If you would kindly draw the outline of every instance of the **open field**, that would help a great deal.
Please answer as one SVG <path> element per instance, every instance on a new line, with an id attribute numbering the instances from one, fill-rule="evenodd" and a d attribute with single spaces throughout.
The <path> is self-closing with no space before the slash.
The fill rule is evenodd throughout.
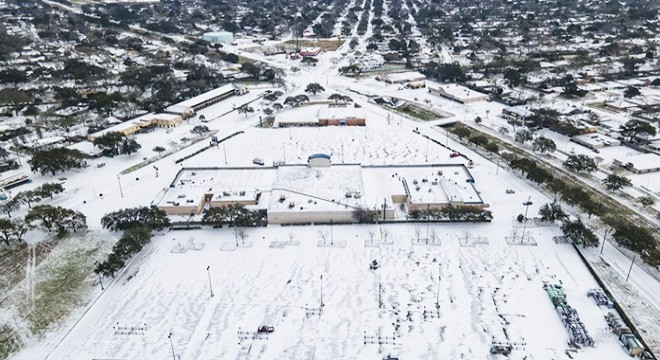
<path id="1" fill-rule="evenodd" d="M 214 358 L 283 359 L 298 358 L 376 358 L 389 354 L 418 359 L 458 358 L 487 359 L 492 340 L 516 343 L 512 359 L 565 359 L 567 333 L 542 287 L 544 283 L 561 283 L 566 290 L 569 303 L 576 309 L 596 343 L 596 348 L 586 348 L 571 354 L 574 359 L 627 359 L 615 337 L 608 331 L 603 316 L 606 310 L 598 307 L 585 293 L 596 284 L 570 246 L 554 244 L 551 236 L 559 232 L 555 227 L 530 229 L 539 246 L 510 245 L 505 241 L 507 218 L 498 223 L 470 226 L 470 238 L 483 237 L 480 244 L 458 240 L 466 236 L 466 227 L 460 224 L 429 226 L 441 238 L 441 246 L 412 245 L 417 227 L 426 232 L 426 225 L 334 226 L 332 230 L 335 246 L 319 244 L 319 230 L 330 231 L 328 226 L 265 228 L 248 230 L 251 247 L 236 247 L 231 230 L 172 232 L 155 238 L 136 263 L 117 279 L 51 356 L 58 359 L 107 358 L 166 358 L 172 354 L 167 337 L 171 333 L 175 353 L 183 358 L 209 359 Z M 190 236 L 197 245 L 205 244 L 202 251 L 170 252 L 177 243 L 188 244 Z M 368 230 L 373 230 L 378 238 L 385 230 L 390 245 L 370 246 Z M 259 325 L 275 326 L 275 332 L 269 336 L 253 334 Z M 382 266 L 375 271 L 368 268 L 373 259 Z M 38 356 L 37 348 L 18 358 Z M 209 280 L 215 296 L 210 297 Z M 286 245 L 272 247 L 273 242 Z"/>

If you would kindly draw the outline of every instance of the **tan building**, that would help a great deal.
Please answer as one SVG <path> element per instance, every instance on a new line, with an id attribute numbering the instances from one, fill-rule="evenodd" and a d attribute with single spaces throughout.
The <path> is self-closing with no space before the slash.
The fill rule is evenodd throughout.
<path id="1" fill-rule="evenodd" d="M 158 209 L 165 211 L 169 215 L 195 215 L 200 214 L 206 203 L 206 198 L 204 194 L 185 194 L 175 191 L 170 192 L 168 191 L 162 201 L 157 205 Z"/>
<path id="2" fill-rule="evenodd" d="M 139 117 L 122 123 L 103 130 L 92 134 L 88 134 L 87 138 L 91 143 L 97 138 L 111 132 L 120 132 L 126 136 L 130 136 L 138 132 L 139 130 L 153 126 L 169 128 L 179 126 L 183 120 L 181 116 L 172 114 L 166 114 L 162 113 L 156 114 L 151 113 Z"/>
<path id="3" fill-rule="evenodd" d="M 320 108 L 318 115 L 318 126 L 364 126 L 366 123 L 366 114 L 363 109 L 350 107 L 329 107 L 325 108 Z"/>

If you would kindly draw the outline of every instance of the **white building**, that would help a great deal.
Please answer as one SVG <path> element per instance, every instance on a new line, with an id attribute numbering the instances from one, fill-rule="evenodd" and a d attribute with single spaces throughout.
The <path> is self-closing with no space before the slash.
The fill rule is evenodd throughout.
<path id="1" fill-rule="evenodd" d="M 388 74 L 383 76 L 383 80 L 387 83 L 394 84 L 400 84 L 404 83 L 421 81 L 426 79 L 426 76 L 418 72 L 414 71 L 412 72 L 408 72 L 394 73 Z"/>
<path id="2" fill-rule="evenodd" d="M 429 92 L 449 99 L 458 102 L 462 104 L 475 102 L 487 100 L 489 97 L 489 95 L 476 91 L 470 89 L 466 87 L 456 84 L 449 84 L 445 85 L 440 85 L 436 87 L 429 87 Z"/>
<path id="3" fill-rule="evenodd" d="M 357 61 L 357 65 L 359 69 L 363 72 L 381 68 L 385 63 L 384 57 L 379 54 L 370 54 L 372 55 L 365 56 L 361 58 Z"/>
<path id="4" fill-rule="evenodd" d="M 613 159 L 613 163 L 626 169 L 634 173 L 639 174 L 654 172 L 660 171 L 660 156 L 656 154 L 652 153 L 638 155 Z"/>
<path id="5" fill-rule="evenodd" d="M 585 146 L 592 149 L 599 149 L 608 146 L 617 146 L 621 144 L 621 141 L 608 136 L 596 133 L 587 134 L 572 136 L 571 140 L 577 143 Z"/>

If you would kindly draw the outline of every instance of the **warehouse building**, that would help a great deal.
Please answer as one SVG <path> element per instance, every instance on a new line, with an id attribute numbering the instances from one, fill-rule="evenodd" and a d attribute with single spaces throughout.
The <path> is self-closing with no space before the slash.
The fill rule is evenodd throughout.
<path id="1" fill-rule="evenodd" d="M 482 208 L 487 207 L 475 187 L 475 180 L 464 165 L 453 165 L 364 166 L 357 164 L 331 165 L 330 156 L 325 154 L 314 154 L 308 157 L 308 164 L 284 165 L 269 167 L 241 168 L 183 168 L 169 187 L 151 203 L 171 215 L 200 215 L 204 208 L 228 206 L 234 204 L 240 204 L 250 210 L 263 212 L 270 224 L 329 223 L 352 222 L 356 211 L 361 209 L 378 210 L 384 219 L 406 218 L 407 211 L 434 209 L 452 205 L 467 205 Z"/>
<path id="2" fill-rule="evenodd" d="M 195 115 L 197 111 L 219 102 L 234 95 L 241 95 L 247 93 L 247 88 L 232 83 L 220 87 L 187 100 L 170 106 L 165 109 L 165 112 L 181 116 L 183 119 L 187 119 Z"/>

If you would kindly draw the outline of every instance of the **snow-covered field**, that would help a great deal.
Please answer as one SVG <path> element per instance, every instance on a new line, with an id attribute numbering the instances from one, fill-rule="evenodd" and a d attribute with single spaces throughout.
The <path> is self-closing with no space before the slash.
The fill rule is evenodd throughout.
<path id="1" fill-rule="evenodd" d="M 284 227 L 251 229 L 248 233 L 252 247 L 240 247 L 232 251 L 220 251 L 221 247 L 234 249 L 235 240 L 231 230 L 210 230 L 190 232 L 173 232 L 157 237 L 132 265 L 111 285 L 49 358 L 58 359 L 113 358 L 153 359 L 171 356 L 170 333 L 175 354 L 182 359 L 244 359 L 378 358 L 393 353 L 404 359 L 487 359 L 492 340 L 518 343 L 511 359 L 565 359 L 567 334 L 542 286 L 546 282 L 564 284 L 570 305 L 576 308 L 597 346 L 572 353 L 574 359 L 623 359 L 628 358 L 603 320 L 604 312 L 585 293 L 597 285 L 570 246 L 554 244 L 551 237 L 559 232 L 554 227 L 530 229 L 539 246 L 510 245 L 504 240 L 511 222 L 503 218 L 496 223 L 465 226 L 460 224 L 429 226 L 441 239 L 441 246 L 412 245 L 416 227 L 425 235 L 427 225 L 333 226 L 332 237 L 338 243 L 345 242 L 345 247 L 318 246 L 319 230 L 330 231 L 329 226 Z M 192 236 L 196 245 L 205 244 L 202 251 L 170 252 L 179 243 L 186 245 Z M 381 230 L 389 233 L 387 245 L 369 246 L 369 229 L 380 239 Z M 20 359 L 41 357 L 46 349 L 37 347 L 21 353 Z M 466 230 L 474 237 L 486 237 L 488 244 L 465 243 Z M 253 334 L 260 325 L 274 326 L 275 332 L 267 336 Z M 288 242 L 292 233 L 293 245 L 270 247 L 273 242 Z M 382 266 L 375 271 L 368 268 L 373 259 Z M 210 296 L 209 275 L 214 295 Z"/>
<path id="2" fill-rule="evenodd" d="M 49 359 L 122 358 L 167 358 L 172 350 L 183 359 L 253 358 L 270 359 L 346 358 L 379 358 L 391 353 L 406 358 L 427 358 L 476 359 L 487 358 L 492 341 L 509 341 L 518 345 L 511 358 L 544 359 L 566 358 L 568 336 L 542 286 L 544 282 L 564 284 L 570 305 L 576 308 L 597 345 L 571 354 L 576 359 L 628 358 L 614 336 L 607 329 L 603 313 L 585 293 L 597 285 L 570 246 L 554 244 L 551 237 L 560 233 L 557 226 L 527 229 L 539 246 L 511 245 L 504 239 L 512 233 L 512 217 L 524 211 L 523 201 L 532 196 L 531 215 L 550 200 L 509 173 L 465 150 L 478 164 L 472 171 L 484 201 L 490 203 L 496 219 L 491 224 L 449 224 L 429 225 L 428 234 L 437 234 L 441 245 L 414 245 L 427 237 L 427 224 L 333 226 L 273 227 L 248 230 L 248 246 L 235 247 L 234 233 L 225 229 L 170 233 L 154 238 L 151 245 L 98 298 L 69 334 L 52 333 L 43 341 L 17 355 L 17 359 L 41 358 L 50 353 Z M 383 163 L 417 163 L 450 161 L 447 150 L 433 143 L 428 144 L 408 126 L 390 123 L 374 114 L 368 127 L 312 128 L 280 129 L 251 129 L 226 143 L 229 165 L 247 164 L 257 155 L 279 160 L 278 148 L 285 142 L 288 162 L 303 162 L 311 152 L 326 151 L 339 158 L 342 145 L 346 162 Z M 128 205 L 142 202 L 170 182 L 176 170 L 171 156 L 154 163 L 162 169 L 160 177 L 154 177 L 152 169 L 142 169 L 122 180 L 126 197 L 123 203 L 97 198 L 92 204 Z M 212 149 L 185 162 L 185 166 L 203 165 L 222 166 L 222 149 Z M 275 326 L 275 332 L 268 336 L 253 336 L 259 325 Z M 172 253 L 173 249 L 187 248 L 191 237 L 203 250 Z M 383 237 L 381 229 L 389 234 L 385 245 L 371 246 L 369 231 L 373 231 L 376 244 Z M 373 259 L 382 265 L 377 271 L 368 270 Z M 319 314 L 321 295 L 321 276 L 323 276 L 323 311 Z M 322 241 L 321 233 L 331 232 L 333 240 Z M 506 188 L 516 189 L 516 195 L 504 194 Z M 96 217 L 111 209 L 98 208 Z M 210 298 L 209 275 L 215 296 Z M 105 197 L 117 195 L 114 188 Z"/>

